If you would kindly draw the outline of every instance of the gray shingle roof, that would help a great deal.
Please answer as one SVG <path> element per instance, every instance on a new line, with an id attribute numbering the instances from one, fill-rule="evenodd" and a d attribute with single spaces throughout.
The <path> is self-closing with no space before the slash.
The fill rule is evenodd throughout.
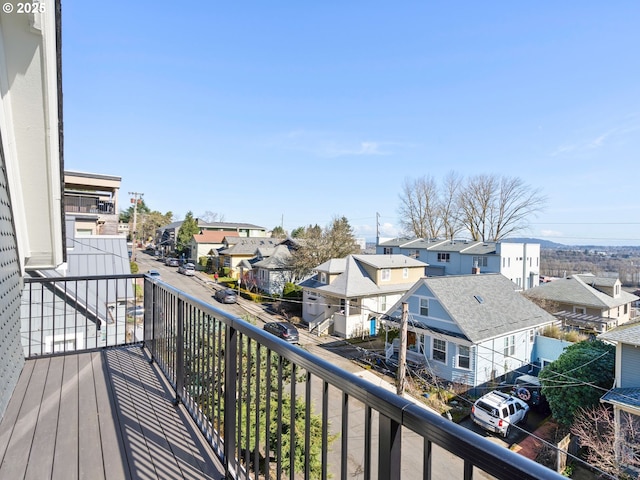
<path id="1" fill-rule="evenodd" d="M 398 254 L 387 255 L 381 254 L 374 254 L 372 255 L 352 255 L 353 258 L 360 263 L 367 264 L 372 266 L 377 269 L 386 268 L 419 267 L 417 266 L 427 267 L 427 264 L 423 262 L 404 255 Z"/>
<path id="2" fill-rule="evenodd" d="M 435 277 L 420 279 L 434 295 L 471 342 L 476 343 L 512 332 L 554 322 L 555 318 L 516 291 L 517 286 L 501 274 L 485 274 L 481 275 L 470 275 Z M 419 286 L 419 284 L 406 295 L 411 295 Z"/>
<path id="3" fill-rule="evenodd" d="M 616 298 L 610 296 L 585 283 L 581 275 L 573 275 L 570 277 L 561 279 L 546 283 L 534 288 L 527 290 L 526 296 L 564 303 L 569 303 L 602 309 L 607 308 L 612 308 L 632 302 L 639 298 L 625 291 L 621 291 L 620 296 Z"/>
<path id="4" fill-rule="evenodd" d="M 637 346 L 640 346 L 640 325 L 636 325 L 634 326 L 626 326 L 620 327 L 604 333 L 598 336 L 599 339 L 611 341 L 624 343 Z"/>
<path id="5" fill-rule="evenodd" d="M 276 269 L 280 269 L 287 268 L 289 264 L 291 258 L 291 254 L 288 247 L 284 245 L 278 245 L 272 252 L 270 256 L 259 261 L 253 264 L 254 268 Z"/>
<path id="6" fill-rule="evenodd" d="M 219 251 L 220 255 L 253 255 L 260 248 L 273 248 L 280 242 L 276 239 L 266 238 L 256 238 L 250 237 L 248 238 L 241 238 L 238 242 L 226 249 Z"/>

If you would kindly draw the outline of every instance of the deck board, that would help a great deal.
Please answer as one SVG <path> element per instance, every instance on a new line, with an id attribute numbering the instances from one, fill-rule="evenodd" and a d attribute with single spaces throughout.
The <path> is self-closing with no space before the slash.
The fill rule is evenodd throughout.
<path id="1" fill-rule="evenodd" d="M 220 479 L 224 477 L 223 469 L 186 414 L 184 408 L 172 405 L 173 394 L 156 367 L 150 365 L 144 352 L 138 347 L 132 347 L 28 360 L 0 425 L 0 478 L 129 479 L 181 478 L 196 479 Z"/>
<path id="2" fill-rule="evenodd" d="M 50 440 L 56 436 L 58 424 L 58 416 L 60 401 L 60 392 L 64 363 L 64 357 L 54 357 L 49 359 L 47 375 L 37 422 L 36 429 L 31 450 L 31 458 L 37 455 L 37 461 L 30 461 L 28 465 L 25 478 L 36 480 L 43 478 L 48 478 L 51 474 L 53 464 L 55 443 Z M 39 363 L 44 364 L 47 359 L 42 359 Z"/>

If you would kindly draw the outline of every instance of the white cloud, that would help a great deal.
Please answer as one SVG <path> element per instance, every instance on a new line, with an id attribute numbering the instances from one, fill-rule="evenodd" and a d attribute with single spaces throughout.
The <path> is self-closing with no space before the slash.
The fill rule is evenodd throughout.
<path id="1" fill-rule="evenodd" d="M 331 146 L 327 148 L 325 155 L 330 157 L 351 156 L 368 156 L 387 155 L 392 152 L 382 151 L 380 142 L 364 141 L 355 147 L 339 146 Z"/>

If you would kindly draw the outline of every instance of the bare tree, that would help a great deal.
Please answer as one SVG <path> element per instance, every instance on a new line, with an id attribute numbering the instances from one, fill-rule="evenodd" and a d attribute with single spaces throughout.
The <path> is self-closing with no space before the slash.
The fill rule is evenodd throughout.
<path id="1" fill-rule="evenodd" d="M 205 211 L 204 213 L 198 216 L 198 218 L 208 223 L 219 222 L 224 222 L 224 215 L 220 214 L 216 212 L 209 211 Z"/>
<path id="2" fill-rule="evenodd" d="M 490 224 L 490 213 L 494 204 L 498 181 L 496 176 L 486 175 L 477 175 L 472 177 L 468 178 L 461 190 L 458 200 L 458 205 L 461 212 L 461 222 L 475 241 L 482 240 L 493 240 L 489 238 Z"/>
<path id="3" fill-rule="evenodd" d="M 525 183 L 522 179 L 515 177 L 501 177 L 483 174 L 474 176 L 467 179 L 459 197 L 459 204 L 462 214 L 462 223 L 470 234 L 473 240 L 492 241 L 499 241 L 516 232 L 524 230 L 528 227 L 527 218 L 542 210 L 546 202 L 546 197 L 542 195 L 539 189 L 535 189 Z"/>
<path id="4" fill-rule="evenodd" d="M 458 232 L 462 229 L 461 218 L 461 213 L 458 201 L 462 184 L 462 176 L 455 171 L 451 171 L 445 176 L 440 195 L 440 212 L 444 234 L 447 239 L 453 239 Z"/>
<path id="5" fill-rule="evenodd" d="M 603 405 L 592 408 L 580 410 L 571 428 L 571 433 L 579 438 L 581 446 L 586 448 L 586 460 L 592 465 L 616 478 L 622 478 L 627 472 L 626 467 L 640 468 L 640 422 L 637 417 L 620 410 L 617 430 L 613 412 Z"/>
<path id="6" fill-rule="evenodd" d="M 438 188 L 437 184 L 434 178 L 430 176 L 425 176 L 415 179 L 405 178 L 400 197 L 401 204 L 399 210 L 400 222 L 404 230 L 409 233 L 421 238 L 437 238 L 440 234 L 443 224 L 442 217 L 440 213 L 440 202 Z"/>

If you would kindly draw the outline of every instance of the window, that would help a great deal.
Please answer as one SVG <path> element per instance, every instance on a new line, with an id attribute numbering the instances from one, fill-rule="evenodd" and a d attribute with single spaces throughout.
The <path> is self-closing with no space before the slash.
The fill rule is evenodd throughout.
<path id="1" fill-rule="evenodd" d="M 584 307 L 580 307 L 574 306 L 573 308 L 573 312 L 575 313 L 582 314 L 586 314 L 586 308 Z"/>
<path id="2" fill-rule="evenodd" d="M 433 359 L 441 362 L 446 363 L 446 341 L 438 339 L 433 339 L 432 358 Z"/>
<path id="3" fill-rule="evenodd" d="M 420 315 L 423 316 L 428 316 L 429 314 L 429 303 L 428 299 L 424 298 L 420 298 Z"/>
<path id="4" fill-rule="evenodd" d="M 470 347 L 468 346 L 458 345 L 458 368 L 470 369 Z"/>
<path id="5" fill-rule="evenodd" d="M 393 252 L 393 251 L 392 247 L 383 247 L 383 254 L 387 255 L 391 255 Z"/>
<path id="6" fill-rule="evenodd" d="M 405 267 L 403 270 L 402 275 L 403 273 L 403 279 L 405 279 L 409 278 L 409 269 Z"/>
<path id="7" fill-rule="evenodd" d="M 534 329 L 530 329 L 532 330 L 529 330 L 529 343 L 534 343 L 535 334 L 535 330 Z"/>
<path id="8" fill-rule="evenodd" d="M 474 256 L 473 259 L 473 266 L 476 267 L 486 267 L 487 265 L 487 261 L 488 261 L 486 256 Z"/>
<path id="9" fill-rule="evenodd" d="M 384 281 L 389 281 L 390 279 L 390 273 L 391 273 L 390 269 L 382 269 L 381 272 L 381 280 Z"/>
<path id="10" fill-rule="evenodd" d="M 387 298 L 386 296 L 383 296 L 379 297 L 379 308 L 381 312 L 386 312 L 387 308 Z"/>
<path id="11" fill-rule="evenodd" d="M 437 256 L 437 261 L 442 263 L 443 262 L 450 262 L 450 254 L 448 253 L 438 253 Z"/>
<path id="12" fill-rule="evenodd" d="M 327 283 L 327 280 L 326 273 L 320 273 L 320 282 L 323 283 Z"/>
<path id="13" fill-rule="evenodd" d="M 504 340 L 504 356 L 513 356 L 515 353 L 515 335 L 510 335 L 512 336 L 505 337 Z"/>

